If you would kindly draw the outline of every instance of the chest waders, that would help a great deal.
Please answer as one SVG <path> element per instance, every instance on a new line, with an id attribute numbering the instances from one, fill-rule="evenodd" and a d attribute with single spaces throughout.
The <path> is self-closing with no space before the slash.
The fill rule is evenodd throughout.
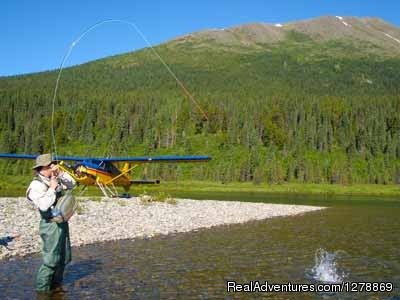
<path id="1" fill-rule="evenodd" d="M 71 249 L 68 222 L 64 222 L 58 223 L 53 220 L 51 212 L 51 207 L 45 212 L 39 210 L 41 217 L 39 228 L 39 232 L 43 243 L 42 253 L 43 257 L 43 263 L 38 271 L 36 281 L 36 291 L 49 291 L 54 287 L 60 285 L 63 279 L 63 274 L 66 263 L 67 265 L 71 260 Z M 40 181 L 48 187 L 46 183 L 38 176 L 33 179 Z M 56 202 L 63 194 L 57 191 L 56 196 Z M 29 189 L 26 196 L 29 200 Z"/>

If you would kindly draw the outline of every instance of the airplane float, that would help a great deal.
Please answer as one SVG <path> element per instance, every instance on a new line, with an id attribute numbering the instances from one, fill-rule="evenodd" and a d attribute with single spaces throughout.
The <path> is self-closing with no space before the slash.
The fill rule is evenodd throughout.
<path id="1" fill-rule="evenodd" d="M 88 186 L 96 186 L 101 190 L 105 197 L 117 197 L 118 193 L 116 187 L 123 187 L 125 191 L 125 196 L 129 196 L 128 191 L 132 185 L 141 184 L 159 184 L 160 180 L 132 180 L 131 177 L 132 170 L 142 163 L 154 163 L 205 162 L 212 159 L 208 156 L 167 156 L 145 157 L 125 157 L 121 158 L 117 157 L 99 158 L 81 157 L 55 156 L 55 160 L 61 169 L 69 174 L 76 180 L 78 184 L 84 186 L 85 189 Z M 30 159 L 34 160 L 39 155 L 25 154 L 0 154 L 0 158 L 17 159 Z M 125 163 L 121 169 L 115 165 L 119 163 Z M 73 162 L 72 166 L 66 163 L 66 162 Z"/>

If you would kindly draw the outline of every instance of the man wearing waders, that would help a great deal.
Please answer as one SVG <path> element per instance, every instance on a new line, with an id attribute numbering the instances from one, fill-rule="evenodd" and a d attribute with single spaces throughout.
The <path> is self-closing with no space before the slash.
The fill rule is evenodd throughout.
<path id="1" fill-rule="evenodd" d="M 70 175 L 60 170 L 50 154 L 38 155 L 34 168 L 35 172 L 35 176 L 27 190 L 27 198 L 34 203 L 39 210 L 41 218 L 40 222 L 39 231 L 43 244 L 42 252 L 43 258 L 43 263 L 38 271 L 36 281 L 36 291 L 48 291 L 61 285 L 65 266 L 71 261 L 71 251 L 68 222 L 64 222 L 57 214 L 57 212 L 54 208 L 59 198 L 63 196 L 63 191 L 74 188 L 76 182 Z"/>

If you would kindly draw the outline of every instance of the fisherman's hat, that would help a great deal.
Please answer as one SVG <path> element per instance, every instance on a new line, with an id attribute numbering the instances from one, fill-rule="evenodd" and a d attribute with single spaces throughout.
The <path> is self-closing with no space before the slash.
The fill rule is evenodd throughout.
<path id="1" fill-rule="evenodd" d="M 44 167 L 48 166 L 55 161 L 53 159 L 51 155 L 52 154 L 43 154 L 38 156 L 37 156 L 36 160 L 35 165 L 32 169 L 35 169 L 39 167 Z"/>

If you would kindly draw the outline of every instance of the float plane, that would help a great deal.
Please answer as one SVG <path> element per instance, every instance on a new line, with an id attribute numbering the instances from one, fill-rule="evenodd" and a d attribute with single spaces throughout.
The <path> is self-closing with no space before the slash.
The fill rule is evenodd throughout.
<path id="1" fill-rule="evenodd" d="M 60 168 L 72 176 L 76 180 L 79 185 L 86 187 L 91 185 L 96 186 L 101 190 L 105 197 L 118 197 L 118 193 L 116 187 L 120 186 L 124 188 L 126 197 L 129 196 L 128 191 L 132 185 L 141 184 L 159 184 L 160 180 L 131 180 L 132 170 L 142 163 L 164 163 L 195 162 L 205 162 L 212 159 L 208 156 L 166 156 L 144 157 L 99 157 L 99 158 L 85 157 L 54 156 L 54 161 L 57 161 Z M 30 159 L 34 160 L 39 155 L 29 154 L 0 154 L 0 158 L 17 159 Z M 121 163 L 124 163 L 122 169 L 116 166 Z M 72 164 L 66 163 L 71 161 Z"/>

